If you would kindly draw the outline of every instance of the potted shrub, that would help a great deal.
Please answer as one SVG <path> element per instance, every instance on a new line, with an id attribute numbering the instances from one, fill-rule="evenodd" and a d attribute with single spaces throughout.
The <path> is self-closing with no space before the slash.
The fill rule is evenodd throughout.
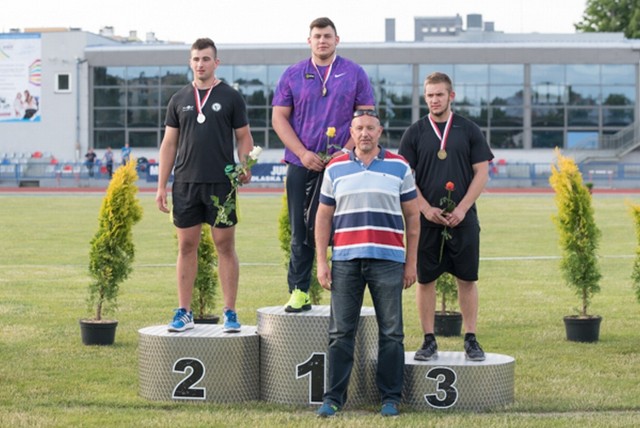
<path id="1" fill-rule="evenodd" d="M 557 165 L 552 165 L 552 171 L 549 181 L 555 192 L 555 199 L 558 211 L 554 218 L 559 234 L 559 242 L 562 249 L 562 256 L 560 267 L 566 282 L 575 292 L 580 299 L 581 305 L 578 315 L 564 317 L 568 341 L 594 342 L 599 339 L 600 316 L 589 314 L 588 310 L 593 296 L 600 291 L 599 283 L 601 275 L 597 259 L 597 251 L 601 233 L 595 224 L 591 193 L 583 181 L 582 177 L 574 160 L 564 156 L 556 148 Z"/>
<path id="2" fill-rule="evenodd" d="M 213 313 L 216 299 L 218 284 L 218 274 L 216 269 L 218 260 L 215 246 L 211 234 L 211 227 L 207 224 L 203 224 L 201 232 L 200 241 L 198 249 L 198 269 L 194 285 L 192 301 L 192 308 L 195 323 L 206 324 L 216 324 L 219 320 L 219 316 Z"/>
<path id="3" fill-rule="evenodd" d="M 114 340 L 117 321 L 103 319 L 103 314 L 112 312 L 116 309 L 119 286 L 131 274 L 134 257 L 134 246 L 132 238 L 132 227 L 142 218 L 142 209 L 136 196 L 138 190 L 136 183 L 138 178 L 134 161 L 119 168 L 112 177 L 103 200 L 99 214 L 99 228 L 90 243 L 89 270 L 92 280 L 89 286 L 88 304 L 93 313 L 93 318 L 80 320 L 82 340 L 84 344 L 111 345 Z"/>
<path id="4" fill-rule="evenodd" d="M 447 305 L 457 301 L 458 294 L 458 290 L 456 278 L 445 271 L 436 281 L 436 292 L 440 299 L 440 309 L 435 311 L 435 320 L 434 331 L 436 335 L 445 336 L 460 336 L 462 327 L 462 316 L 460 312 L 450 309 Z"/>
<path id="5" fill-rule="evenodd" d="M 636 250 L 636 256 L 634 262 L 632 273 L 633 288 L 638 302 L 640 302 L 640 205 L 635 204 L 631 204 L 630 206 L 635 225 L 636 236 L 638 244 Z"/>

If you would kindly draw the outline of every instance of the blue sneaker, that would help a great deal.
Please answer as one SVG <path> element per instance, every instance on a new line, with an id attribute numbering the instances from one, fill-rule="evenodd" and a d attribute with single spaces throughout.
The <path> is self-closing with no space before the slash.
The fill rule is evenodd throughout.
<path id="1" fill-rule="evenodd" d="M 318 409 L 316 413 L 317 417 L 326 418 L 335 416 L 336 414 L 339 410 L 338 406 L 328 403 L 323 403 L 321 407 Z"/>
<path id="2" fill-rule="evenodd" d="M 169 332 L 182 332 L 186 330 L 194 328 L 194 323 L 193 318 L 192 311 L 187 312 L 185 308 L 179 308 L 175 310 L 175 314 L 172 322 L 169 324 L 168 329 Z"/>
<path id="3" fill-rule="evenodd" d="M 399 412 L 397 404 L 392 402 L 387 402 L 382 405 L 381 411 L 381 415 L 384 416 L 394 417 L 399 415 Z"/>
<path id="4" fill-rule="evenodd" d="M 223 331 L 229 333 L 236 332 L 240 332 L 241 328 L 241 324 L 237 320 L 237 313 L 230 309 L 229 309 L 224 312 L 223 320 L 224 318 Z"/>

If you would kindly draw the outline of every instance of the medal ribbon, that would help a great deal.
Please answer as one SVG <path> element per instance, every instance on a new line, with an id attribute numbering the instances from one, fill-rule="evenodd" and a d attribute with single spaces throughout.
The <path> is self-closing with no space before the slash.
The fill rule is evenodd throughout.
<path id="1" fill-rule="evenodd" d="M 451 112 L 449 117 L 447 120 L 445 127 L 444 134 L 441 134 L 438 127 L 430 115 L 428 115 L 429 120 L 432 127 L 435 133 L 440 140 L 441 141 L 440 146 L 440 150 L 445 151 L 446 149 L 446 144 L 449 132 L 452 124 L 453 112 Z"/>
<path id="2" fill-rule="evenodd" d="M 214 83 L 208 90 L 204 98 L 201 103 L 201 101 L 199 91 L 196 86 L 195 83 L 192 83 L 194 90 L 195 97 L 196 101 L 196 107 L 198 114 L 202 114 L 202 110 L 208 99 L 214 86 L 215 86 L 215 80 Z"/>
<path id="3" fill-rule="evenodd" d="M 323 97 L 326 93 L 326 83 L 331 73 L 334 62 L 337 56 L 338 55 L 334 55 L 334 56 L 331 63 L 327 69 L 326 69 L 324 77 L 323 77 L 315 63 L 312 57 L 311 61 L 321 81 L 323 89 Z"/>

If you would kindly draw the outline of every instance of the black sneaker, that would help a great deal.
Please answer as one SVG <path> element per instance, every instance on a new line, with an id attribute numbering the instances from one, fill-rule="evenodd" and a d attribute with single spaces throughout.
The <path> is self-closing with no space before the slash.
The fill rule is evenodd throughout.
<path id="1" fill-rule="evenodd" d="M 435 339 L 425 339 L 421 348 L 415 352 L 414 359 L 418 361 L 429 361 L 438 358 L 437 343 Z"/>
<path id="2" fill-rule="evenodd" d="M 480 345 L 477 341 L 475 337 L 473 337 L 464 341 L 464 347 L 467 360 L 474 361 L 485 361 L 485 354 Z"/>

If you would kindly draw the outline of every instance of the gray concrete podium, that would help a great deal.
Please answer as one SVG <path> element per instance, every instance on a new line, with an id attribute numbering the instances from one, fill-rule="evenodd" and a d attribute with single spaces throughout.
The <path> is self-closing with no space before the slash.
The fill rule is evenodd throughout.
<path id="1" fill-rule="evenodd" d="M 259 340 L 255 326 L 243 326 L 240 333 L 223 333 L 221 325 L 211 325 L 197 324 L 195 329 L 180 333 L 168 333 L 166 325 L 143 328 L 139 330 L 139 366 L 140 396 L 152 400 L 196 400 L 216 402 L 239 402 L 259 399 Z"/>
<path id="2" fill-rule="evenodd" d="M 402 403 L 417 410 L 444 410 L 448 409 L 481 411 L 512 403 L 514 399 L 514 379 L 515 361 L 513 357 L 497 354 L 487 353 L 485 361 L 479 362 L 466 361 L 464 352 L 439 352 L 436 360 L 426 362 L 414 361 L 414 352 L 405 352 L 405 379 Z"/>
<path id="3" fill-rule="evenodd" d="M 258 308 L 257 319 L 257 329 L 260 339 L 260 398 L 265 401 L 289 404 L 320 404 L 327 383 L 328 355 L 328 333 L 330 306 L 313 306 L 312 310 L 299 313 L 285 313 L 283 306 Z M 379 395 L 375 382 L 375 375 L 378 346 L 378 331 L 374 308 L 364 306 L 361 311 L 354 356 L 354 365 L 350 381 L 349 390 L 348 406 L 379 403 Z"/>

